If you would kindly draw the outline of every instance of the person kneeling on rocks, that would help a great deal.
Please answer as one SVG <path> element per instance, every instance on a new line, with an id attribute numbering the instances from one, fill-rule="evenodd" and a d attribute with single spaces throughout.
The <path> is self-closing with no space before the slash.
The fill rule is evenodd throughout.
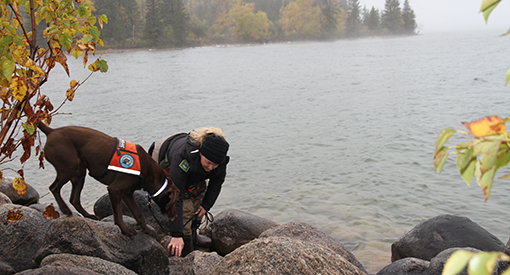
<path id="1" fill-rule="evenodd" d="M 164 138 L 152 144 L 148 152 L 160 165 L 179 189 L 179 200 L 176 204 L 177 216 L 170 224 L 170 230 L 172 238 L 168 246 L 170 253 L 176 256 L 185 256 L 194 250 L 192 235 L 196 235 L 196 229 L 203 216 L 211 209 L 219 195 L 226 175 L 226 167 L 230 159 L 227 155 L 229 144 L 219 128 L 206 127 L 193 130 L 189 133 L 179 133 Z"/>

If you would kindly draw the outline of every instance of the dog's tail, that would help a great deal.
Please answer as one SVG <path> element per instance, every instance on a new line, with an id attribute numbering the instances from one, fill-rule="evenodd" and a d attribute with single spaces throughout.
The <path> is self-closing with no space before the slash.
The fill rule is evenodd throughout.
<path id="1" fill-rule="evenodd" d="M 38 128 L 43 132 L 44 132 L 47 137 L 53 130 L 53 129 L 48 126 L 42 121 L 41 120 L 38 124 Z"/>

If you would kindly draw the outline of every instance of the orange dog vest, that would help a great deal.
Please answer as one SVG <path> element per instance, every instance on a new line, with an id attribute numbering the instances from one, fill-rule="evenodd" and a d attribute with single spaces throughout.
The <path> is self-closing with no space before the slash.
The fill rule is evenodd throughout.
<path id="1" fill-rule="evenodd" d="M 125 141 L 121 139 L 117 139 L 117 146 L 114 152 L 109 165 L 107 169 L 135 175 L 141 175 L 141 166 L 139 158 L 138 151 L 135 144 L 130 142 Z"/>

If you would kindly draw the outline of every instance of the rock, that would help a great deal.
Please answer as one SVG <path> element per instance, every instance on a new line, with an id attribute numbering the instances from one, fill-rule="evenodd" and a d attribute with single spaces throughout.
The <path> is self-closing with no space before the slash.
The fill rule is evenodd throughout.
<path id="1" fill-rule="evenodd" d="M 16 273 L 16 271 L 8 264 L 3 261 L 0 260 L 0 274 L 5 275 L 12 275 Z"/>
<path id="2" fill-rule="evenodd" d="M 53 254 L 46 257 L 42 260 L 41 265 L 42 266 L 50 265 L 57 261 L 70 263 L 78 267 L 81 267 L 89 269 L 99 274 L 108 275 L 136 275 L 135 272 L 119 264 L 111 262 L 95 257 L 78 255 L 70 254 L 62 253 L 64 254 Z"/>
<path id="3" fill-rule="evenodd" d="M 269 229 L 260 234 L 259 238 L 272 237 L 287 237 L 303 241 L 322 245 L 332 250 L 357 267 L 366 274 L 367 272 L 363 266 L 352 253 L 345 249 L 345 247 L 330 236 L 313 226 L 306 223 L 298 222 L 292 222 Z"/>
<path id="4" fill-rule="evenodd" d="M 142 212 L 143 216 L 145 217 L 146 223 L 156 230 L 158 236 L 167 235 L 171 235 L 167 230 L 170 226 L 170 222 L 167 216 L 162 214 L 157 204 L 153 203 L 149 207 L 147 204 L 147 192 L 140 190 L 135 190 L 134 195 L 135 199 Z M 109 216 L 113 215 L 112 211 L 111 204 L 108 193 L 97 200 L 94 206 L 94 211 L 95 215 L 102 219 Z M 132 217 L 131 213 L 125 204 L 126 203 L 122 203 L 122 211 L 123 215 Z"/>
<path id="5" fill-rule="evenodd" d="M 37 269 L 26 270 L 15 275 L 49 275 L 47 274 L 56 275 L 101 275 L 97 273 L 86 268 L 76 266 L 72 264 L 65 262 L 60 262 L 58 261 L 51 264 Z"/>
<path id="6" fill-rule="evenodd" d="M 120 264 L 139 274 L 168 274 L 168 258 L 165 253 L 165 249 L 153 238 L 145 234 L 139 233 L 132 237 L 128 237 L 120 234 L 120 229 L 115 225 L 110 223 L 95 221 L 74 216 L 70 216 L 54 220 L 48 229 L 46 234 L 44 243 L 37 253 L 35 262 L 40 263 L 47 255 L 65 253 L 97 257 L 102 259 Z"/>
<path id="7" fill-rule="evenodd" d="M 31 204 L 38 203 L 39 199 L 39 195 L 37 191 L 31 186 L 27 184 L 27 189 L 26 194 L 22 196 L 17 193 L 12 186 L 13 178 L 6 177 L 4 176 L 0 184 L 0 191 L 9 197 L 12 203 L 26 206 Z"/>
<path id="8" fill-rule="evenodd" d="M 214 222 L 211 225 L 212 250 L 217 252 L 221 255 L 225 255 L 233 251 L 242 245 L 247 243 L 258 237 L 263 232 L 278 225 L 277 223 L 239 210 L 229 209 L 221 212 L 214 218 Z"/>
<path id="9" fill-rule="evenodd" d="M 459 248 L 457 247 L 455 248 L 450 248 L 443 251 L 438 254 L 433 258 L 431 259 L 429 268 L 428 273 L 430 275 L 441 275 L 443 270 L 443 267 L 446 262 L 451 255 L 453 253 L 458 250 L 465 250 L 476 253 L 481 251 L 480 250 L 468 247 L 463 248 Z M 463 272 L 459 273 L 459 275 L 468 275 L 467 271 L 467 267 Z"/>
<path id="10" fill-rule="evenodd" d="M 361 275 L 365 273 L 332 250 L 321 245 L 317 245 L 290 238 L 282 237 L 266 237 L 268 238 L 256 239 L 240 247 L 231 253 L 225 256 L 221 262 L 215 267 L 211 275 L 238 274 L 323 274 L 348 275 Z"/>
<path id="11" fill-rule="evenodd" d="M 37 267 L 33 260 L 35 257 L 37 250 L 41 247 L 44 242 L 45 233 L 52 221 L 47 219 L 39 212 L 31 208 L 12 204 L 4 204 L 0 206 L 0 230 L 1 234 L 0 243 L 0 255 L 5 255 L 0 259 L 8 264 L 17 272 Z M 15 216 L 18 211 L 22 216 L 20 220 L 16 222 L 7 222 L 7 215 Z"/>
<path id="12" fill-rule="evenodd" d="M 392 254 L 391 258 L 392 262 L 407 257 L 413 257 L 429 261 L 440 252 L 446 249 L 456 247 L 471 247 L 479 249 L 483 251 L 503 251 L 505 248 L 504 244 L 496 237 L 468 218 L 464 217 L 449 215 L 440 215 L 424 222 L 416 226 L 410 231 L 404 235 L 391 246 L 391 250 Z"/>
<path id="13" fill-rule="evenodd" d="M 409 257 L 409 258 L 400 259 L 383 268 L 383 269 L 376 273 L 376 275 L 427 275 L 430 262 L 421 259 L 413 258 Z"/>
<path id="14" fill-rule="evenodd" d="M 215 253 L 216 252 L 208 253 L 200 251 L 193 251 L 180 261 L 178 263 L 170 274 L 181 275 L 209 275 L 212 271 L 215 266 L 221 261 L 222 257 Z"/>
<path id="15" fill-rule="evenodd" d="M 0 205 L 7 204 L 12 204 L 12 202 L 8 196 L 2 192 L 0 192 Z"/>

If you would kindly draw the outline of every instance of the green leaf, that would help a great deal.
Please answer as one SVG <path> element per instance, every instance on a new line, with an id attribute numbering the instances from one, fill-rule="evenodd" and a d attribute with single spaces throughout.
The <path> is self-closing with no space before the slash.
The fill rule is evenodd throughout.
<path id="1" fill-rule="evenodd" d="M 447 147 L 443 146 L 435 156 L 434 161 L 435 171 L 436 171 L 440 174 L 446 161 L 450 154 L 448 154 L 446 153 L 448 149 Z"/>
<path id="2" fill-rule="evenodd" d="M 81 42 L 84 44 L 85 44 L 92 40 L 93 38 L 91 35 L 87 34 L 86 33 L 83 37 Z"/>
<path id="3" fill-rule="evenodd" d="M 22 123 L 22 127 L 26 130 L 28 134 L 32 135 L 35 131 L 35 127 L 32 123 L 28 122 L 26 123 Z"/>
<path id="4" fill-rule="evenodd" d="M 472 159 L 472 161 L 468 163 L 468 164 L 465 169 L 461 171 L 459 169 L 461 176 L 468 185 L 469 186 L 470 186 L 475 173 L 476 163 L 477 163 L 476 159 Z"/>
<path id="5" fill-rule="evenodd" d="M 497 254 L 495 253 L 481 252 L 474 255 L 469 262 L 468 267 L 468 273 L 471 275 L 491 275 L 493 272 L 497 259 Z"/>
<path id="6" fill-rule="evenodd" d="M 100 35 L 100 31 L 99 30 L 96 26 L 91 26 L 89 30 L 91 35 L 92 35 L 95 41 L 98 41 Z"/>
<path id="7" fill-rule="evenodd" d="M 108 19 L 107 15 L 103 14 L 98 17 L 105 23 L 108 24 Z"/>
<path id="8" fill-rule="evenodd" d="M 444 144 L 456 131 L 456 130 L 449 128 L 445 128 L 447 129 L 443 129 L 438 136 L 435 147 L 435 155 L 441 150 Z"/>
<path id="9" fill-rule="evenodd" d="M 468 148 L 466 151 L 465 145 L 466 143 L 461 144 L 457 146 L 457 164 L 458 168 L 461 172 L 466 169 L 467 165 L 474 159 L 476 158 L 477 154 L 473 153 L 475 152 L 475 147 L 477 146 L 471 146 L 472 142 L 467 142 L 468 146 Z"/>
<path id="10" fill-rule="evenodd" d="M 104 60 L 99 60 L 95 62 L 98 63 L 99 68 L 102 73 L 107 72 L 108 68 L 107 62 Z"/>
<path id="11" fill-rule="evenodd" d="M 80 17 L 81 17 L 85 16 L 87 12 L 85 8 L 83 7 L 79 7 L 78 9 L 78 13 Z"/>
<path id="12" fill-rule="evenodd" d="M 476 162 L 475 174 L 477 181 L 478 184 L 482 190 L 484 194 L 485 201 L 487 201 L 489 197 L 495 174 L 496 169 L 495 165 L 492 169 L 484 171 L 480 168 L 480 162 Z"/>
<path id="13" fill-rule="evenodd" d="M 12 80 L 12 75 L 15 69 L 15 64 L 12 60 L 8 59 L 6 60 L 5 60 L 2 66 L 3 76 L 10 81 Z"/>
<path id="14" fill-rule="evenodd" d="M 481 166 L 480 167 L 483 173 L 484 172 L 493 169 L 495 166 L 497 161 L 498 153 L 501 144 L 501 140 L 495 140 L 493 141 L 485 141 L 481 151 L 481 156 L 479 160 Z"/>
<path id="15" fill-rule="evenodd" d="M 503 144 L 498 152 L 498 154 L 496 164 L 496 169 L 498 169 L 502 167 L 507 166 L 510 161 L 510 148 L 506 147 L 507 148 L 503 148 Z"/>
<path id="16" fill-rule="evenodd" d="M 474 253 L 468 251 L 462 250 L 458 250 L 451 254 L 451 255 L 448 259 L 443 268 L 443 270 L 442 275 L 456 275 L 462 272 L 465 268 L 471 258 L 474 254 Z"/>
<path id="17" fill-rule="evenodd" d="M 501 1 L 502 0 L 484 0 L 482 1 L 482 5 L 480 11 L 481 13 L 482 11 L 484 16 L 486 23 L 487 21 L 489 16 L 494 9 Z"/>

